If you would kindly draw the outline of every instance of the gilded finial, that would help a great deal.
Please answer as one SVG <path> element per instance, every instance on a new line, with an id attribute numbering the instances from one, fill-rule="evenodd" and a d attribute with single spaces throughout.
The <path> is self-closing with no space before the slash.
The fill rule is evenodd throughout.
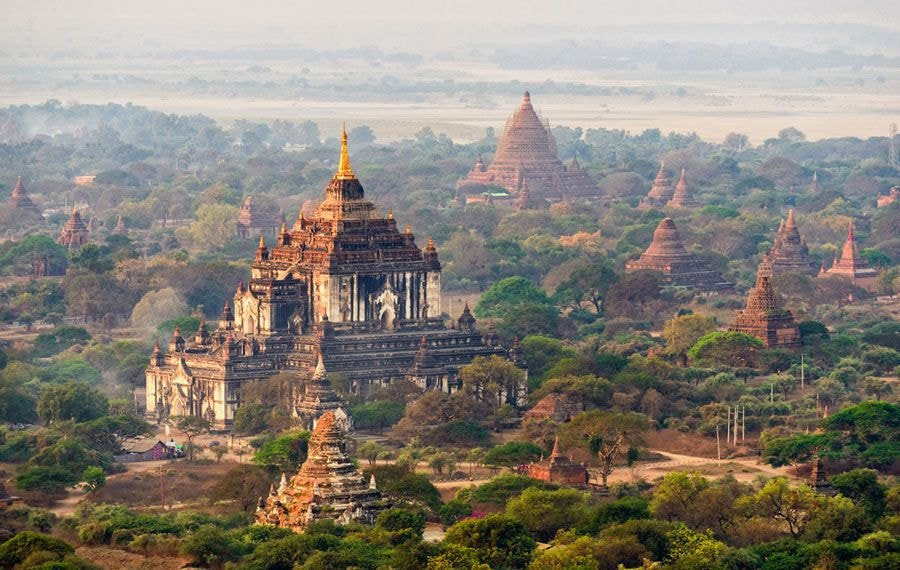
<path id="1" fill-rule="evenodd" d="M 411 234 L 411 227 L 409 223 L 406 226 L 405 234 L 409 235 Z"/>
<path id="2" fill-rule="evenodd" d="M 260 235 L 259 244 L 259 248 L 265 248 L 266 246 L 265 242 L 264 237 L 263 235 Z"/>
<path id="3" fill-rule="evenodd" d="M 390 208 L 387 217 L 389 219 L 393 219 L 393 215 L 392 208 Z"/>
<path id="4" fill-rule="evenodd" d="M 337 172 L 335 177 L 339 179 L 351 179 L 355 178 L 350 162 L 348 149 L 346 128 L 344 127 L 342 131 L 341 144 L 340 158 Z"/>

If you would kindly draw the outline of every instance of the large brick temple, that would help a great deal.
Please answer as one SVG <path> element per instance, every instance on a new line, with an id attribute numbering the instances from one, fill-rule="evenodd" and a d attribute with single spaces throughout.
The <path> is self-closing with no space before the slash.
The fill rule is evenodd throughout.
<path id="1" fill-rule="evenodd" d="M 745 309 L 739 311 L 734 323 L 729 327 L 730 331 L 742 332 L 756 337 L 763 341 L 767 347 L 794 347 L 800 345 L 800 332 L 791 312 L 783 308 L 776 293 L 769 282 L 773 271 L 768 259 L 763 259 L 758 268 L 756 285 L 749 293 Z"/>
<path id="2" fill-rule="evenodd" d="M 382 216 L 365 196 L 363 187 L 351 167 L 344 133 L 338 169 L 314 215 L 307 218 L 302 212 L 290 229 L 283 225 L 271 249 L 261 236 L 248 285 L 240 284 L 230 304 L 227 300 L 217 330 L 207 332 L 202 326 L 193 340 L 182 338 L 176 329 L 166 352 L 155 350 L 146 373 L 146 414 L 157 420 L 179 415 L 199 415 L 211 420 L 216 428 L 229 428 L 240 403 L 240 387 L 244 382 L 265 378 L 283 370 L 298 372 L 298 392 L 294 406 L 302 400 L 303 387 L 314 385 L 313 376 L 320 354 L 329 374 L 345 375 L 355 393 L 366 394 L 370 388 L 406 378 L 423 387 L 451 392 L 459 388 L 458 370 L 477 356 L 507 355 L 491 333 L 482 337 L 468 309 L 447 329 L 441 315 L 441 267 L 433 241 L 420 249 L 408 227 L 401 233 L 392 215 Z M 429 358 L 427 370 L 416 365 L 416 357 L 425 349 Z"/>
<path id="3" fill-rule="evenodd" d="M 640 258 L 626 263 L 626 271 L 651 270 L 661 273 L 662 285 L 681 286 L 702 291 L 718 291 L 730 289 L 733 285 L 727 281 L 717 272 L 695 254 L 686 250 L 681 240 L 672 218 L 664 218 L 654 232 L 651 245 L 641 254 Z"/>
<path id="4" fill-rule="evenodd" d="M 774 239 L 772 246 L 765 256 L 771 267 L 773 276 L 788 273 L 798 273 L 813 276 L 818 272 L 815 266 L 810 260 L 808 248 L 800 233 L 794 218 L 793 209 L 788 212 L 787 221 L 781 223 Z"/>
<path id="5" fill-rule="evenodd" d="M 866 260 L 860 256 L 853 230 L 853 225 L 851 220 L 847 237 L 839 258 L 836 252 L 831 268 L 821 270 L 820 276 L 837 277 L 847 279 L 853 284 L 871 291 L 875 290 L 875 281 L 878 275 L 878 271 L 870 266 Z"/>
<path id="6" fill-rule="evenodd" d="M 517 198 L 525 185 L 533 197 L 551 200 L 579 197 L 598 197 L 599 188 L 575 159 L 567 166 L 560 161 L 556 143 L 548 123 L 539 116 L 532 105 L 530 94 L 526 90 L 521 104 L 506 123 L 492 161 L 488 167 L 479 158 L 467 177 L 457 182 L 457 196 L 460 201 L 465 201 L 465 195 L 483 194 L 490 186 L 500 187 L 506 190 L 512 198 Z"/>

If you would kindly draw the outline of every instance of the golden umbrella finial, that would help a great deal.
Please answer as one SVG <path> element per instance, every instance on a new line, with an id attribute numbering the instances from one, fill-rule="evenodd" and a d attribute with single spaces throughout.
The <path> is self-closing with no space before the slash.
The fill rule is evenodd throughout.
<path id="1" fill-rule="evenodd" d="M 352 170 L 349 157 L 347 139 L 347 135 L 345 125 L 342 130 L 340 158 L 338 168 L 336 175 L 336 178 L 343 179 L 351 179 L 356 177 Z"/>

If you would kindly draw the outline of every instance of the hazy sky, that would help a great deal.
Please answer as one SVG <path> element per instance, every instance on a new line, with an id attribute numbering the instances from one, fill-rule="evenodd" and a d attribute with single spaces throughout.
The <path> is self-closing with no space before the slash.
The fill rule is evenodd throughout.
<path id="1" fill-rule="evenodd" d="M 516 42 L 536 35 L 545 39 L 572 36 L 591 37 L 591 31 L 617 26 L 652 26 L 656 33 L 665 33 L 666 26 L 718 23 L 852 23 L 872 25 L 896 30 L 900 25 L 900 2 L 893 0 L 747 0 L 736 2 L 692 0 L 633 0 L 629 1 L 565 0 L 440 0 L 370 0 L 316 1 L 261 0 L 236 2 L 221 0 L 0 0 L 0 48 L 18 54 L 15 50 L 54 50 L 77 48 L 86 51 L 128 52 L 187 49 L 218 49 L 262 43 L 290 43 L 318 49 L 334 49 L 370 45 L 392 50 L 435 51 L 471 43 Z"/>

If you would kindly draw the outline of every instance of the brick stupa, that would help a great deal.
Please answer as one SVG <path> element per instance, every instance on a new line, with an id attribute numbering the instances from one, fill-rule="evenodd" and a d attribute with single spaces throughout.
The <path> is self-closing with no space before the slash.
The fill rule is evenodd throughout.
<path id="1" fill-rule="evenodd" d="M 11 209 L 35 214 L 39 214 L 39 211 L 37 207 L 28 195 L 21 178 L 19 175 L 15 186 L 11 194 L 9 205 Z"/>
<path id="2" fill-rule="evenodd" d="M 513 197 L 517 196 L 526 183 L 533 197 L 554 200 L 559 200 L 565 197 L 587 197 L 599 195 L 599 188 L 581 168 L 576 159 L 567 167 L 560 161 L 555 140 L 546 121 L 541 119 L 531 103 L 530 94 L 526 91 L 520 106 L 507 122 L 498 143 L 495 155 L 489 166 L 485 166 L 480 157 L 467 177 L 457 182 L 457 196 L 460 202 L 465 202 L 465 195 L 484 193 L 486 186 L 496 186 L 504 188 Z"/>
<path id="3" fill-rule="evenodd" d="M 871 267 L 859 254 L 853 231 L 853 225 L 851 220 L 847 238 L 843 247 L 840 258 L 836 257 L 832 267 L 819 274 L 825 276 L 836 276 L 850 280 L 853 284 L 871 291 L 875 289 L 875 280 L 879 272 Z"/>
<path id="4" fill-rule="evenodd" d="M 788 213 L 787 220 L 781 223 L 773 241 L 773 245 L 765 256 L 772 270 L 772 275 L 778 275 L 790 273 L 798 273 L 813 276 L 818 272 L 814 264 L 810 261 L 808 248 L 800 233 L 794 217 L 792 208 Z"/>
<path id="5" fill-rule="evenodd" d="M 310 381 L 306 383 L 305 390 L 295 408 L 295 415 L 299 418 L 304 429 L 311 429 L 316 419 L 320 417 L 327 412 L 334 412 L 338 422 L 344 430 L 349 429 L 349 417 L 342 409 L 342 401 L 332 387 L 325 368 L 324 361 L 320 352 L 316 368 Z"/>
<path id="6" fill-rule="evenodd" d="M 127 230 L 125 226 L 123 216 L 119 215 L 116 223 L 111 233 L 112 235 L 127 236 Z"/>
<path id="7" fill-rule="evenodd" d="M 333 412 L 326 412 L 317 421 L 309 442 L 308 455 L 297 474 L 289 480 L 283 475 L 277 489 L 273 486 L 266 500 L 260 499 L 256 514 L 256 523 L 274 525 L 300 532 L 314 521 L 330 519 L 339 524 L 357 523 L 372 524 L 380 512 L 387 506 L 376 486 L 374 476 L 368 481 L 360 474 L 347 455 L 344 434 L 337 422 Z"/>
<path id="8" fill-rule="evenodd" d="M 798 346 L 800 342 L 800 332 L 791 313 L 780 306 L 778 297 L 770 283 L 771 268 L 765 259 L 758 268 L 756 285 L 749 293 L 746 308 L 739 312 L 733 324 L 729 327 L 730 331 L 742 332 L 756 337 L 763 341 L 767 347 L 791 347 Z"/>
<path id="9" fill-rule="evenodd" d="M 675 189 L 672 186 L 665 168 L 665 163 L 661 161 L 659 170 L 648 194 L 641 202 L 639 207 L 644 208 L 661 207 L 667 204 L 674 196 Z"/>
<path id="10" fill-rule="evenodd" d="M 700 205 L 689 191 L 684 168 L 682 168 L 680 178 L 676 185 L 674 193 L 667 206 L 671 208 L 694 208 Z"/>
<path id="11" fill-rule="evenodd" d="M 575 462 L 560 451 L 559 440 L 557 435 L 550 458 L 531 463 L 527 467 L 527 473 L 529 477 L 545 482 L 558 483 L 574 486 L 585 486 L 588 482 L 588 473 L 584 464 Z"/>
<path id="12" fill-rule="evenodd" d="M 730 289 L 732 285 L 725 281 L 722 276 L 694 254 L 686 250 L 679 236 L 676 226 L 671 218 L 665 218 L 659 224 L 653 235 L 652 243 L 639 259 L 626 262 L 626 271 L 651 270 L 661 273 L 663 284 L 688 287 L 704 291 L 714 291 Z"/>
<path id="13" fill-rule="evenodd" d="M 89 230 L 87 226 L 82 219 L 80 214 L 77 209 L 73 208 L 71 215 L 60 232 L 58 243 L 71 250 L 76 250 L 88 242 Z"/>

